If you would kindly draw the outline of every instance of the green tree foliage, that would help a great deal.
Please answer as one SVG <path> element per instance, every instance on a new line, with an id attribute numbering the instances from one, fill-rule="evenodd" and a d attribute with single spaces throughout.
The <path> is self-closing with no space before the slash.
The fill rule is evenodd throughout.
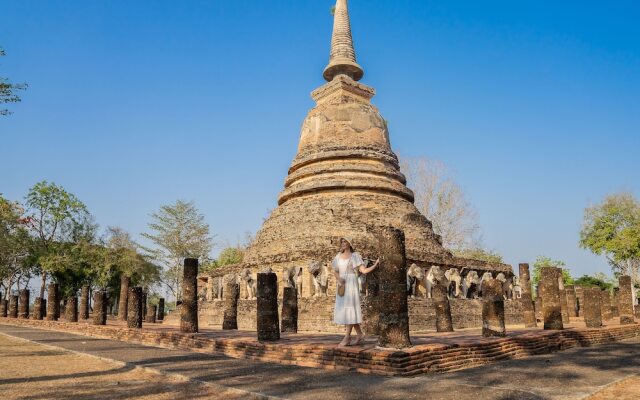
<path id="1" fill-rule="evenodd" d="M 9 82 L 8 78 L 0 76 L 0 104 L 15 103 L 21 101 L 21 99 L 16 92 L 27 89 L 27 84 L 16 84 Z M 0 108 L 0 116 L 5 116 L 11 114 L 9 110 L 4 108 Z M 0 58 L 6 55 L 5 51 L 0 47 Z"/>
<path id="2" fill-rule="evenodd" d="M 607 196 L 601 203 L 585 209 L 583 225 L 580 234 L 580 246 L 590 250 L 596 255 L 605 255 L 615 275 L 623 274 L 631 276 L 635 283 L 640 283 L 640 203 L 631 193 L 618 193 Z"/>
<path id="3" fill-rule="evenodd" d="M 148 225 L 151 232 L 142 235 L 152 242 L 154 247 L 143 247 L 150 258 L 164 265 L 163 282 L 174 295 L 176 299 L 181 299 L 182 266 L 184 258 L 196 258 L 204 260 L 208 259 L 213 243 L 209 226 L 204 220 L 204 216 L 198 211 L 194 203 L 178 200 L 173 204 L 161 206 L 160 210 L 152 214 L 152 222 Z"/>
<path id="4" fill-rule="evenodd" d="M 472 248 L 468 249 L 464 249 L 452 251 L 455 256 L 464 258 L 484 261 L 494 263 L 503 263 L 503 257 L 496 252 L 479 248 Z"/>
<path id="5" fill-rule="evenodd" d="M 6 300 L 13 285 L 16 284 L 19 289 L 21 280 L 26 280 L 25 285 L 31 277 L 30 261 L 29 257 L 31 242 L 28 232 L 25 225 L 25 221 L 22 217 L 23 209 L 18 203 L 10 201 L 0 195 L 0 290 Z"/>
<path id="6" fill-rule="evenodd" d="M 573 284 L 573 280 L 568 269 L 564 268 L 565 264 L 563 261 L 555 260 L 545 256 L 538 256 L 534 265 L 531 280 L 533 286 L 537 285 L 540 280 L 541 275 L 541 271 L 543 267 L 551 267 L 562 268 L 563 281 L 565 285 Z"/>
<path id="7" fill-rule="evenodd" d="M 35 184 L 26 195 L 26 204 L 28 208 L 28 225 L 36 243 L 35 250 L 39 255 L 39 262 L 42 284 L 40 291 L 40 297 L 44 297 L 44 292 L 48 274 L 57 269 L 56 265 L 63 262 L 67 250 L 64 244 L 74 239 L 89 234 L 89 230 L 94 229 L 85 225 L 90 220 L 86 206 L 72 194 L 68 192 L 62 187 L 46 181 L 42 181 Z"/>
<path id="8" fill-rule="evenodd" d="M 587 287 L 597 287 L 603 290 L 610 290 L 614 287 L 611 283 L 594 276 L 584 275 L 579 278 L 574 280 L 574 284 L 578 286 Z"/>

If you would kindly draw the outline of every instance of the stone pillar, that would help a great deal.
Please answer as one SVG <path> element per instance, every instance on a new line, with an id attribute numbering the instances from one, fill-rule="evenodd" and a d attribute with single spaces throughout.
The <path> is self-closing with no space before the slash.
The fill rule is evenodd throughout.
<path id="1" fill-rule="evenodd" d="M 621 315 L 619 315 L 618 304 L 618 300 L 619 288 L 614 288 L 613 291 L 611 298 L 612 317 L 617 318 Z"/>
<path id="2" fill-rule="evenodd" d="M 281 328 L 281 332 L 297 333 L 298 309 L 298 305 L 297 292 L 296 288 L 286 287 L 283 293 L 282 316 Z"/>
<path id="3" fill-rule="evenodd" d="M 560 286 L 560 298 L 561 312 L 563 324 L 568 324 L 570 321 L 569 317 L 567 299 L 566 290 L 562 288 L 564 286 Z"/>
<path id="4" fill-rule="evenodd" d="M 80 307 L 80 319 L 85 320 L 89 319 L 89 296 L 90 288 L 88 285 L 84 285 L 81 290 Z"/>
<path id="5" fill-rule="evenodd" d="M 501 337 L 506 335 L 504 297 L 502 283 L 495 279 L 491 279 L 483 283 L 482 316 L 483 326 L 482 335 L 485 337 Z"/>
<path id="6" fill-rule="evenodd" d="M 180 330 L 186 333 L 198 333 L 198 316 L 197 293 L 198 260 L 191 258 L 185 258 L 184 263 L 181 313 Z"/>
<path id="7" fill-rule="evenodd" d="M 386 348 L 405 348 L 411 346 L 409 331 L 408 304 L 406 278 L 405 236 L 403 231 L 389 226 L 375 228 L 373 231 L 375 239 L 376 249 L 381 260 L 379 267 L 380 301 L 379 305 L 380 309 L 378 340 L 378 346 Z"/>
<path id="8" fill-rule="evenodd" d="M 274 273 L 257 273 L 257 333 L 259 341 L 276 341 L 280 339 L 278 308 L 277 295 L 278 297 L 278 276 Z"/>
<path id="9" fill-rule="evenodd" d="M 29 319 L 29 304 L 30 303 L 29 298 L 30 293 L 28 289 L 23 289 L 19 291 L 18 315 L 19 318 L 24 319 Z"/>
<path id="10" fill-rule="evenodd" d="M 577 309 L 577 316 L 580 317 L 584 317 L 583 309 L 584 299 L 584 288 L 580 286 L 575 286 L 576 297 Z"/>
<path id="11" fill-rule="evenodd" d="M 156 318 L 157 306 L 148 304 L 150 305 L 147 305 L 147 312 L 145 318 L 145 322 L 148 323 L 156 323 Z"/>
<path id="12" fill-rule="evenodd" d="M 583 288 L 584 300 L 584 319 L 586 327 L 591 328 L 598 328 L 602 326 L 602 321 L 601 306 L 600 302 L 601 298 L 600 292 L 602 291 L 598 288 Z"/>
<path id="13" fill-rule="evenodd" d="M 626 275 L 619 278 L 618 308 L 618 310 L 620 317 L 620 323 L 621 325 L 634 323 L 634 314 L 633 299 L 632 295 L 633 291 L 631 286 L 632 284 L 631 277 Z"/>
<path id="14" fill-rule="evenodd" d="M 139 329 L 142 328 L 143 317 L 142 302 L 142 287 L 130 287 L 127 297 L 128 297 L 127 312 L 127 324 L 128 328 L 135 328 Z"/>
<path id="15" fill-rule="evenodd" d="M 65 318 L 67 322 L 78 322 L 78 298 L 75 296 L 70 296 L 67 300 L 65 310 Z"/>
<path id="16" fill-rule="evenodd" d="M 147 315 L 147 291 L 146 289 L 143 289 L 141 300 L 142 304 L 143 316 L 143 320 L 145 320 Z"/>
<path id="17" fill-rule="evenodd" d="M 37 320 L 42 320 L 44 317 L 44 310 L 45 304 L 43 303 L 43 299 L 39 297 L 38 297 L 34 299 L 34 311 L 33 318 Z"/>
<path id="18" fill-rule="evenodd" d="M 60 311 L 59 285 L 56 283 L 50 283 L 47 290 L 48 292 L 47 308 L 46 319 L 50 321 L 54 321 L 58 320 Z"/>
<path id="19" fill-rule="evenodd" d="M 17 295 L 12 295 L 10 296 L 9 305 L 9 318 L 18 318 L 18 304 L 19 296 Z"/>
<path id="20" fill-rule="evenodd" d="M 602 319 L 604 321 L 612 320 L 613 316 L 612 315 L 611 298 L 609 290 L 603 290 L 599 292 L 601 297 L 600 299 Z"/>
<path id="21" fill-rule="evenodd" d="M 4 299 L 0 299 L 0 317 L 7 318 L 8 316 L 8 301 Z"/>
<path id="22" fill-rule="evenodd" d="M 522 291 L 522 295 L 520 299 L 521 304 L 522 304 L 525 327 L 528 328 L 536 327 L 537 325 L 534 305 L 532 299 L 531 286 L 529 264 L 525 263 L 521 263 L 519 266 L 519 278 Z"/>
<path id="23" fill-rule="evenodd" d="M 561 273 L 559 268 L 551 267 L 543 267 L 541 270 L 540 291 L 543 299 L 543 312 L 544 330 L 556 330 L 563 329 L 562 314 L 561 310 L 560 293 L 558 282 L 558 279 Z"/>
<path id="24" fill-rule="evenodd" d="M 123 321 L 128 321 L 128 295 L 130 286 L 131 278 L 123 274 L 121 277 L 120 287 L 120 291 L 118 309 L 118 320 Z"/>
<path id="25" fill-rule="evenodd" d="M 160 298 L 159 301 L 157 312 L 157 320 L 159 321 L 163 321 L 164 319 L 165 298 Z"/>
<path id="26" fill-rule="evenodd" d="M 565 288 L 567 303 L 568 316 L 571 318 L 575 318 L 578 316 L 577 313 L 576 295 L 575 288 L 573 285 L 569 285 L 565 287 Z"/>
<path id="27" fill-rule="evenodd" d="M 237 309 L 240 292 L 239 284 L 230 279 L 226 283 L 224 290 L 224 299 L 223 308 L 224 312 L 223 317 L 223 323 L 222 330 L 234 330 L 238 329 L 237 320 Z"/>
<path id="28" fill-rule="evenodd" d="M 108 309 L 107 295 L 106 291 L 100 290 L 95 290 L 94 293 L 94 301 L 93 324 L 96 325 L 106 325 L 107 317 L 107 307 Z"/>
<path id="29" fill-rule="evenodd" d="M 437 284 L 432 287 L 432 298 L 436 313 L 436 328 L 437 332 L 454 332 L 450 306 L 450 305 L 447 293 L 447 289 L 444 285 Z"/>

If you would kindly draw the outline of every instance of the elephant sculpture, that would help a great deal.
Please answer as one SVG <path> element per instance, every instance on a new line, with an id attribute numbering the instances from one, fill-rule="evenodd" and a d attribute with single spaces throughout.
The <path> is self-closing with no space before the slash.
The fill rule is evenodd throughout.
<path id="1" fill-rule="evenodd" d="M 449 283 L 445 275 L 440 266 L 434 265 L 429 268 L 429 269 L 426 275 L 425 282 L 425 286 L 428 298 L 432 298 L 432 290 L 433 286 L 438 285 L 442 285 L 448 287 Z"/>
<path id="2" fill-rule="evenodd" d="M 327 296 L 328 280 L 328 275 L 327 268 L 321 263 L 317 261 L 311 261 L 308 266 L 308 270 L 312 277 L 312 281 L 314 288 L 314 297 Z"/>
<path id="3" fill-rule="evenodd" d="M 301 267 L 292 266 L 285 271 L 285 287 L 291 287 L 296 288 L 297 293 L 298 297 L 302 297 L 302 276 L 303 268 Z"/>
<path id="4" fill-rule="evenodd" d="M 462 292 L 463 298 L 478 298 L 478 288 L 480 283 L 480 279 L 478 274 L 476 270 L 472 270 L 467 273 L 462 281 Z"/>
<path id="5" fill-rule="evenodd" d="M 240 279 L 243 283 L 245 288 L 245 299 L 255 299 L 257 291 L 257 283 L 252 274 L 251 269 L 247 268 L 242 271 L 240 275 Z"/>
<path id="6" fill-rule="evenodd" d="M 424 286 L 425 277 L 426 277 L 424 270 L 414 263 L 407 269 L 407 287 L 408 293 L 411 298 L 415 298 L 419 296 L 419 286 L 422 285 Z"/>
<path id="7" fill-rule="evenodd" d="M 514 275 L 513 279 L 512 298 L 517 299 L 523 298 L 522 297 L 522 288 L 519 281 L 519 277 L 515 276 Z"/>
<path id="8" fill-rule="evenodd" d="M 507 278 L 504 273 L 500 272 L 496 277 L 496 281 L 497 280 L 500 282 L 502 286 L 503 296 L 505 300 L 509 300 L 513 298 L 513 292 L 512 294 L 513 287 L 512 280 L 511 278 Z"/>
<path id="9" fill-rule="evenodd" d="M 460 297 L 462 277 L 461 276 L 461 271 L 456 268 L 450 268 L 445 272 L 445 276 L 448 282 L 449 282 L 448 287 L 448 293 L 449 297 L 453 297 L 457 298 Z"/>
<path id="10" fill-rule="evenodd" d="M 481 297 L 483 296 L 483 290 L 482 288 L 483 284 L 485 281 L 493 279 L 493 276 L 491 272 L 485 272 L 480 280 L 478 292 Z"/>

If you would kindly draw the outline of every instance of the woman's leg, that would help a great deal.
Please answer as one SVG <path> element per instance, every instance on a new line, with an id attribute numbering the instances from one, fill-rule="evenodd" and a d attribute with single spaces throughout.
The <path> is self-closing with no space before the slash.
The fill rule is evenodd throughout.
<path id="1" fill-rule="evenodd" d="M 363 335 L 363 333 L 361 329 L 360 324 L 356 324 L 352 326 L 356 329 L 355 330 L 358 337 L 364 336 Z"/>
<path id="2" fill-rule="evenodd" d="M 350 339 L 351 333 L 353 326 L 351 325 L 346 325 L 346 329 L 345 336 L 341 342 L 340 343 L 341 346 L 345 346 L 349 344 L 350 344 Z"/>

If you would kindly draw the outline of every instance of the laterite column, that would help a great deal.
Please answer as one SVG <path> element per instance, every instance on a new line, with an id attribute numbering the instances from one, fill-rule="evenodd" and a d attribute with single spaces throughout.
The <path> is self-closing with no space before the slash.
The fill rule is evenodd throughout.
<path id="1" fill-rule="evenodd" d="M 285 287 L 283 294 L 282 315 L 281 332 L 297 333 L 298 319 L 298 308 L 297 289 L 293 287 Z"/>
<path id="2" fill-rule="evenodd" d="M 601 290 L 600 293 L 601 312 L 603 321 L 607 321 L 613 318 L 612 314 L 611 299 L 610 290 Z"/>
<path id="3" fill-rule="evenodd" d="M 147 312 L 145 318 L 145 322 L 148 323 L 156 323 L 156 318 L 157 306 L 148 304 L 147 308 Z"/>
<path id="4" fill-rule="evenodd" d="M 576 297 L 577 309 L 577 316 L 580 317 L 584 317 L 584 311 L 583 313 L 584 304 L 584 288 L 580 286 L 575 286 Z"/>
<path id="5" fill-rule="evenodd" d="M 571 318 L 575 318 L 578 316 L 577 313 L 576 294 L 574 285 L 567 285 L 569 286 L 565 286 L 565 288 L 567 303 L 568 309 L 567 307 L 569 317 Z"/>
<path id="6" fill-rule="evenodd" d="M 618 310 L 620 318 L 620 323 L 621 325 L 634 323 L 634 306 L 633 308 L 632 286 L 631 277 L 626 275 L 619 278 L 618 306 Z"/>
<path id="7" fill-rule="evenodd" d="M 198 260 L 191 258 L 185 258 L 184 263 L 181 313 L 180 330 L 186 333 L 198 333 L 198 320 L 197 297 L 197 286 Z"/>
<path id="8" fill-rule="evenodd" d="M 238 329 L 237 318 L 237 309 L 240 290 L 239 284 L 233 279 L 226 282 L 223 297 L 224 295 L 223 312 L 223 323 L 222 330 L 234 330 Z"/>
<path id="9" fill-rule="evenodd" d="M 18 314 L 18 318 L 25 319 L 29 319 L 29 303 L 30 293 L 28 289 L 22 289 L 19 293 Z"/>
<path id="10" fill-rule="evenodd" d="M 553 267 L 543 267 L 541 270 L 540 291 L 543 299 L 543 312 L 544 330 L 558 330 L 563 329 L 563 325 L 560 298 L 559 282 L 558 279 L 560 275 L 560 269 Z"/>
<path id="11" fill-rule="evenodd" d="M 9 318 L 18 318 L 18 306 L 19 296 L 17 295 L 12 295 L 10 296 L 9 307 Z"/>
<path id="12" fill-rule="evenodd" d="M 130 287 L 128 292 L 127 317 L 127 324 L 128 328 L 135 328 L 139 329 L 142 328 L 143 317 L 142 300 L 142 287 Z"/>
<path id="13" fill-rule="evenodd" d="M 48 292 L 47 308 L 46 319 L 50 321 L 54 321 L 58 320 L 60 311 L 59 285 L 56 283 L 50 283 L 47 290 Z"/>
<path id="14" fill-rule="evenodd" d="M 436 313 L 436 328 L 437 332 L 454 332 L 451 313 L 450 304 L 448 297 L 448 291 L 446 287 L 440 284 L 432 286 L 432 298 Z"/>
<path id="15" fill-rule="evenodd" d="M 563 284 L 559 289 L 560 296 L 561 312 L 562 316 L 563 324 L 567 324 L 570 322 L 568 309 L 568 305 L 566 291 L 563 287 Z"/>
<path id="16" fill-rule="evenodd" d="M 44 313 L 45 303 L 42 298 L 38 297 L 34 299 L 34 314 L 33 318 L 37 320 L 42 320 L 44 317 Z"/>
<path id="17" fill-rule="evenodd" d="M 601 299 L 600 290 L 599 288 L 583 288 L 584 298 L 584 319 L 586 327 L 591 328 L 598 328 L 602 326 L 601 304 L 600 303 Z"/>
<path id="18" fill-rule="evenodd" d="M 278 304 L 277 300 L 278 292 L 277 275 L 271 272 L 269 273 L 257 273 L 257 333 L 259 341 L 276 341 L 280 339 L 279 321 L 278 312 Z"/>
<path id="19" fill-rule="evenodd" d="M 506 335 L 504 300 L 502 283 L 495 279 L 491 279 L 483 283 L 482 317 L 483 323 L 482 335 L 485 337 L 501 337 Z"/>
<path id="20" fill-rule="evenodd" d="M 65 310 L 65 318 L 67 322 L 78 322 L 78 298 L 75 296 L 71 296 L 67 298 L 67 302 Z"/>
<path id="21" fill-rule="evenodd" d="M 5 299 L 0 299 L 0 317 L 6 318 L 7 316 L 8 318 L 8 301 Z"/>
<path id="22" fill-rule="evenodd" d="M 406 290 L 406 270 L 405 237 L 403 231 L 389 226 L 373 228 L 376 246 L 381 261 L 379 266 L 380 286 L 380 313 L 378 339 L 378 346 L 386 348 L 405 348 L 411 346 L 409 331 L 408 302 Z"/>
<path id="23" fill-rule="evenodd" d="M 529 264 L 525 263 L 521 263 L 519 266 L 519 278 L 522 291 L 522 295 L 520 299 L 521 304 L 522 304 L 525 327 L 528 328 L 536 327 L 537 325 L 535 311 L 532 297 L 530 275 Z"/>
<path id="24" fill-rule="evenodd" d="M 107 299 L 107 295 L 106 291 L 100 290 L 96 290 L 94 293 L 94 302 L 93 325 L 106 325 L 107 317 L 107 305 L 108 307 Z"/>
<path id="25" fill-rule="evenodd" d="M 165 298 L 160 298 L 159 300 L 157 312 L 157 320 L 159 321 L 163 321 L 164 319 Z"/>
<path id="26" fill-rule="evenodd" d="M 118 309 L 118 320 L 123 321 L 128 321 L 128 295 L 130 287 L 131 278 L 122 274 L 120 284 L 120 291 Z"/>
<path id="27" fill-rule="evenodd" d="M 85 320 L 89 319 L 89 301 L 90 287 L 86 285 L 82 287 L 81 292 L 79 316 L 80 319 Z"/>

